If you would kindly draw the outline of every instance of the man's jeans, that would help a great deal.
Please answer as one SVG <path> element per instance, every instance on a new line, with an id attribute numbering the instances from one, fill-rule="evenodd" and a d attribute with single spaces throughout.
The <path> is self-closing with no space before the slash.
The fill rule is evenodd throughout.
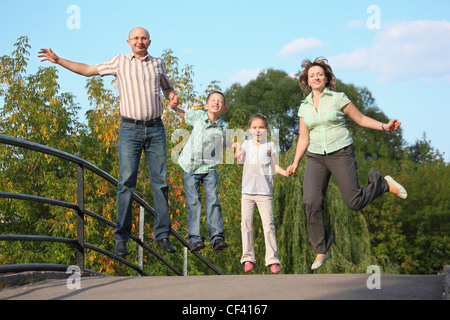
<path id="1" fill-rule="evenodd" d="M 148 166 L 153 194 L 153 207 L 155 211 L 154 240 L 160 240 L 169 237 L 171 225 L 168 210 L 168 189 L 167 176 L 166 137 L 163 123 L 160 120 L 155 122 L 152 126 L 122 122 L 121 124 L 119 142 L 119 155 L 120 177 L 117 192 L 117 226 L 114 232 L 114 237 L 116 241 L 128 241 L 131 233 L 132 219 L 132 197 L 136 185 L 140 158 L 144 149 Z"/>
<path id="2" fill-rule="evenodd" d="M 186 201 L 188 212 L 188 223 L 189 243 L 191 245 L 199 241 L 203 241 L 200 232 L 201 200 L 200 183 L 202 183 L 205 191 L 206 199 L 206 210 L 207 228 L 210 242 L 213 246 L 214 241 L 220 239 L 224 240 L 224 232 L 221 207 L 220 206 L 216 190 L 217 188 L 217 175 L 215 170 L 205 174 L 194 174 L 184 173 L 184 181 L 186 197 Z"/>

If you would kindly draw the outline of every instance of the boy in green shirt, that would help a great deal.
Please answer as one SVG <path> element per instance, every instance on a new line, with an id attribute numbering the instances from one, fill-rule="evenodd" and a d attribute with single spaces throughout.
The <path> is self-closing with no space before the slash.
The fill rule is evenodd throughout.
<path id="1" fill-rule="evenodd" d="M 190 137 L 179 157 L 178 162 L 184 171 L 184 181 L 186 196 L 186 202 L 188 210 L 188 223 L 189 243 L 193 252 L 198 251 L 204 248 L 203 238 L 200 234 L 201 197 L 200 188 L 202 182 L 206 197 L 206 206 L 207 228 L 210 242 L 214 251 L 219 251 L 229 247 L 224 238 L 223 220 L 221 208 L 217 194 L 217 176 L 216 171 L 221 158 L 222 151 L 228 128 L 228 124 L 220 118 L 221 114 L 226 111 L 226 97 L 220 92 L 215 91 L 208 95 L 204 110 L 185 111 L 176 106 L 171 108 L 185 120 L 187 124 L 194 127 Z"/>

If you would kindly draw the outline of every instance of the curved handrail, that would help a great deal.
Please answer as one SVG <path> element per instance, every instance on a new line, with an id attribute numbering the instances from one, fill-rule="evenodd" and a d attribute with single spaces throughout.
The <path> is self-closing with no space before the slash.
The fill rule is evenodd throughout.
<path id="1" fill-rule="evenodd" d="M 81 158 L 63 151 L 36 143 L 8 136 L 0 135 L 0 143 L 23 148 L 50 155 L 76 164 L 81 167 L 90 171 L 117 187 L 119 181 L 104 171 L 87 161 Z M 4 192 L 0 192 L 0 198 L 11 198 L 48 203 L 52 205 L 67 207 L 75 210 L 79 210 L 79 206 L 58 200 L 29 195 Z M 138 243 L 138 245 L 147 250 L 165 264 L 177 274 L 182 275 L 181 273 L 153 249 L 144 243 L 134 235 L 131 235 L 131 239 Z M 103 253 L 133 268 L 137 266 L 134 265 L 130 266 L 128 261 L 114 254 L 86 243 L 84 243 L 88 249 L 92 249 Z M 218 275 L 223 275 L 221 271 L 199 253 L 190 251 L 190 252 Z M 112 227 L 116 226 L 113 222 L 101 216 L 83 208 L 83 214 L 86 214 Z M 139 196 L 134 193 L 133 198 L 139 205 L 154 216 L 155 212 L 153 208 Z M 185 247 L 190 249 L 189 243 L 175 230 L 171 229 L 171 234 Z"/>

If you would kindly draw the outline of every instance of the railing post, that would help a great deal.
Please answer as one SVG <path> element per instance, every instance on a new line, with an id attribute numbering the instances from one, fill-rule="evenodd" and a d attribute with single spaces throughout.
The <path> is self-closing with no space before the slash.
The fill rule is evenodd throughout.
<path id="1" fill-rule="evenodd" d="M 77 265 L 80 269 L 81 275 L 84 271 L 84 170 L 83 166 L 79 164 L 77 167 L 77 205 L 78 209 L 77 216 Z"/>
<path id="2" fill-rule="evenodd" d="M 188 248 L 186 247 L 184 247 L 183 254 L 183 274 L 184 276 L 188 276 Z"/>
<path id="3" fill-rule="evenodd" d="M 139 238 L 143 243 L 144 241 L 144 223 L 145 209 L 141 206 L 140 205 L 139 222 Z M 144 254 L 143 247 L 139 245 L 138 250 L 138 266 L 142 271 L 143 269 L 143 256 Z"/>

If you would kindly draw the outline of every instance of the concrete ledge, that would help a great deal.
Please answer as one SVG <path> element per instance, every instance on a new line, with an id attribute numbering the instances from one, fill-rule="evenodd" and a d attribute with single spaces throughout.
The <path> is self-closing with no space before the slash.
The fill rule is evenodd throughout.
<path id="1" fill-rule="evenodd" d="M 450 300 L 450 265 L 444 267 L 444 300 Z"/>
<path id="2" fill-rule="evenodd" d="M 35 271 L 27 271 L 25 272 L 0 274 L 0 289 L 17 286 L 29 285 L 34 284 L 41 281 L 50 280 L 66 279 L 71 275 L 64 272 L 57 272 Z M 85 271 L 82 276 L 83 277 L 99 276 L 100 277 L 104 276 L 104 275 L 91 271 L 87 272 Z"/>

